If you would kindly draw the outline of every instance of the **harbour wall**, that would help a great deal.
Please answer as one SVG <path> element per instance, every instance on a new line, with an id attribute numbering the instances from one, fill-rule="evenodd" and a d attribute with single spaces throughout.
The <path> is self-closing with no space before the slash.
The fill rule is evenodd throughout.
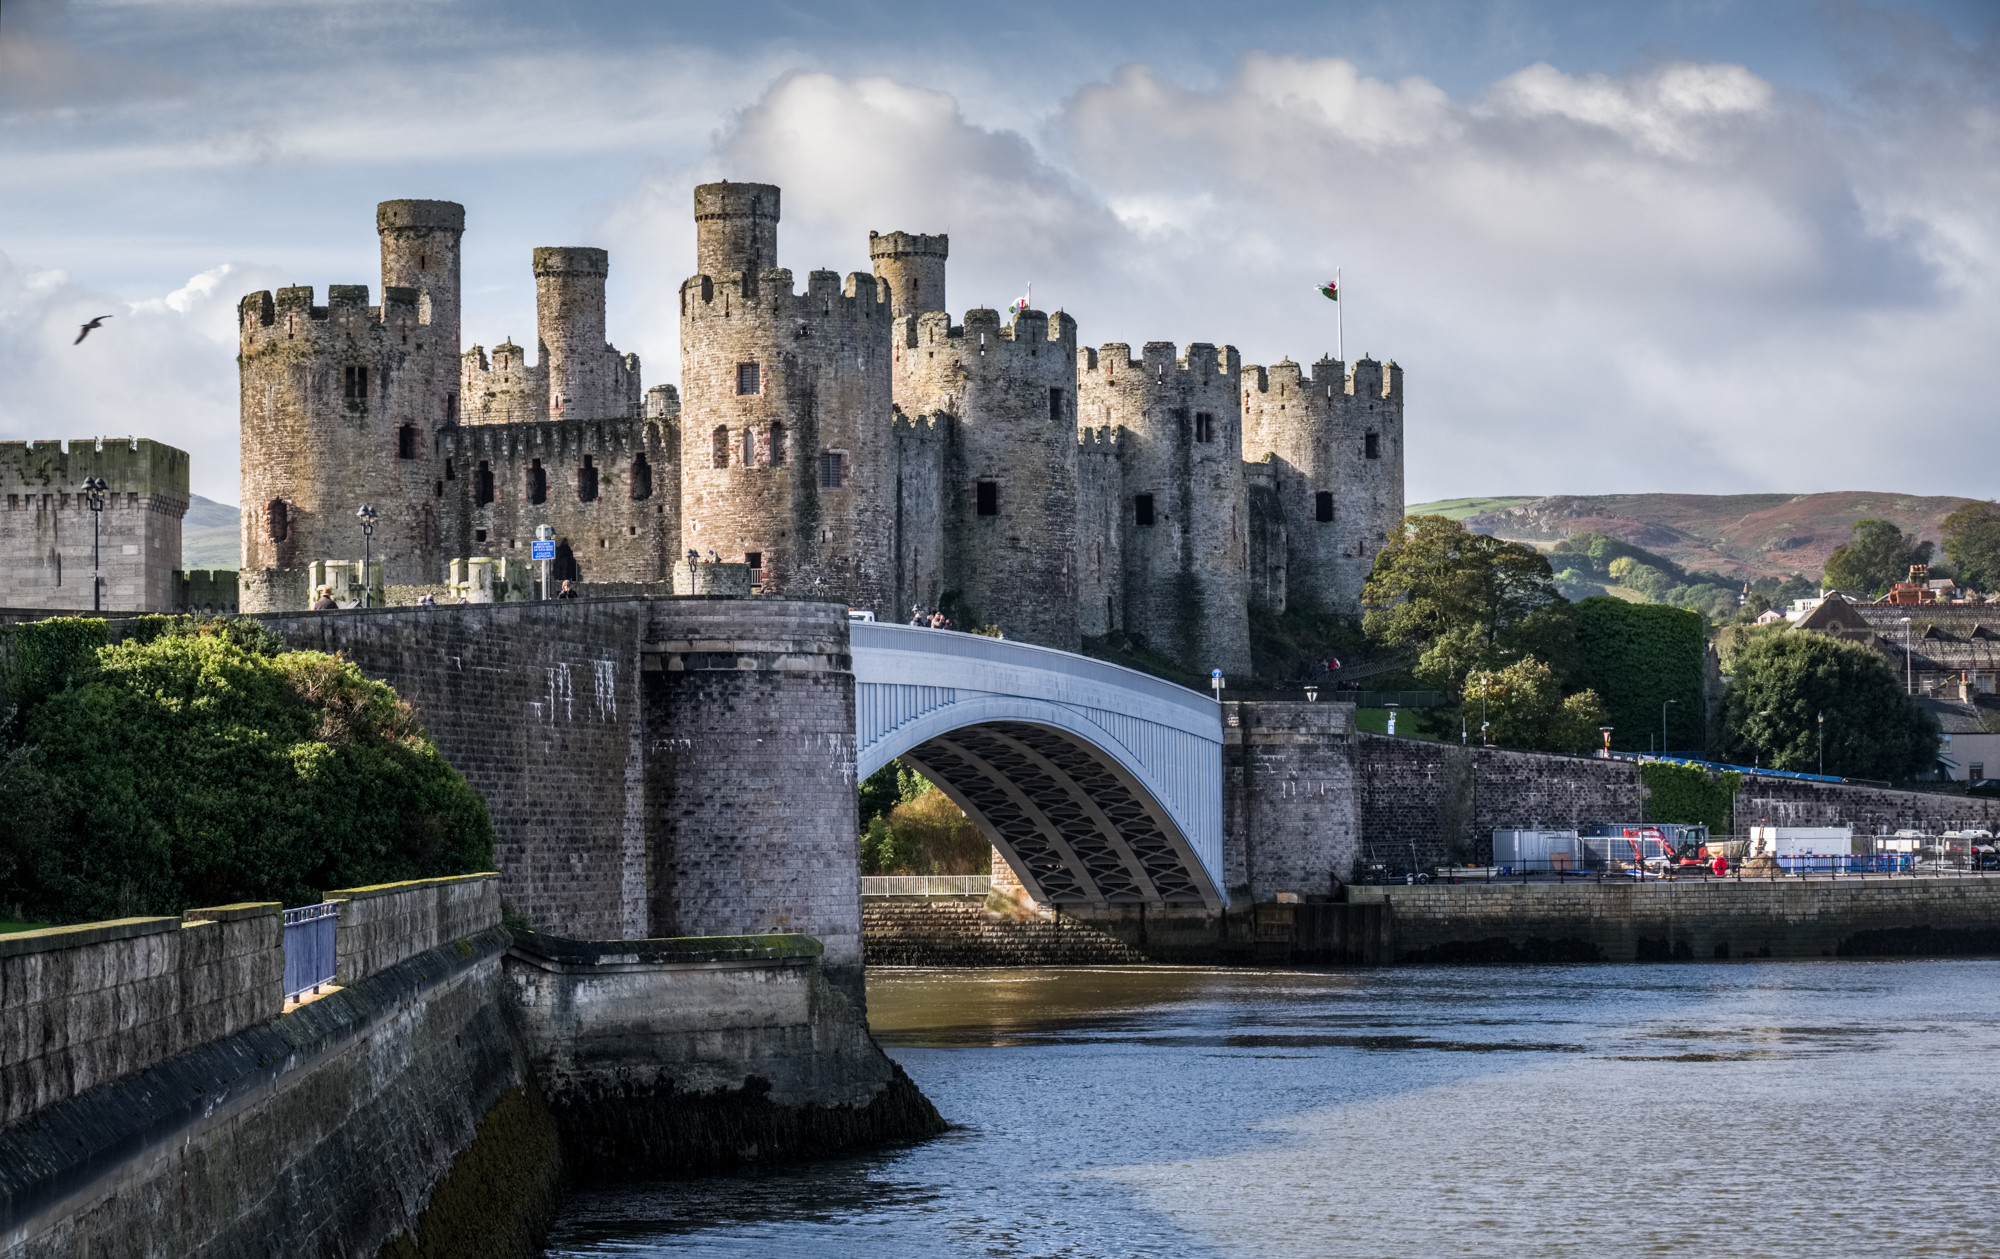
<path id="1" fill-rule="evenodd" d="M 1401 962 L 1703 961 L 1733 959 L 2000 954 L 2000 878 L 1847 876 L 1821 879 L 1717 879 L 1458 884 L 1349 888 L 1344 912 L 1387 912 L 1386 960 Z"/>
<path id="2" fill-rule="evenodd" d="M 870 1038 L 860 1014 L 819 971 L 820 947 L 806 936 L 587 943 L 512 932 L 501 924 L 500 880 L 483 875 L 340 891 L 335 986 L 304 1002 L 284 1003 L 282 924 L 275 904 L 196 911 L 206 918 L 139 920 L 0 936 L 0 1072 L 9 1111 L 0 1133 L 0 1256 L 139 1255 L 267 1256 L 535 1256 L 563 1181 L 775 1161 L 941 1131 L 945 1122 Z"/>

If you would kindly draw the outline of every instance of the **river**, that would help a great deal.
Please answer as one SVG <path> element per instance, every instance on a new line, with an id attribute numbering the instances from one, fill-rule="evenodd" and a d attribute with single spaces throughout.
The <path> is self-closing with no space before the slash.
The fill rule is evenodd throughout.
<path id="1" fill-rule="evenodd" d="M 1253 1256 L 1604 1255 L 1775 1256 L 2000 1254 L 2000 961 L 1828 961 L 1528 968 L 1408 968 L 1330 972 L 1155 968 L 871 972 L 868 995 L 877 1036 L 958 1129 L 926 1143 L 823 1164 L 693 1182 L 584 1191 L 566 1205 L 548 1253 L 563 1256 Z"/>

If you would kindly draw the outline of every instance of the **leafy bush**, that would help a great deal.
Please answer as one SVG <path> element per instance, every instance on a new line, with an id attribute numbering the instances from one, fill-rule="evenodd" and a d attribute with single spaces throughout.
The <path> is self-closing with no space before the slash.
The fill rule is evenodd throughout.
<path id="1" fill-rule="evenodd" d="M 1733 805 L 1743 777 L 1733 770 L 1712 774 L 1698 767 L 1648 763 L 1640 766 L 1640 774 L 1649 794 L 1646 809 L 1649 821 L 1666 823 L 1706 824 L 1715 837 L 1730 833 Z"/>
<path id="2" fill-rule="evenodd" d="M 1824 769 L 1827 774 L 1896 780 L 1926 774 L 1935 767 L 1941 738 L 1937 722 L 1905 694 L 1902 679 L 1879 653 L 1865 646 L 1814 633 L 1794 630 L 1746 638 L 1737 650 L 1725 702 L 1721 736 L 1726 756 L 1760 755 L 1764 764 L 1780 769 L 1814 773 L 1819 767 L 1820 737 L 1824 735 Z"/>
<path id="3" fill-rule="evenodd" d="M 954 875 L 986 873 L 991 867 L 991 845 L 979 828 L 942 792 L 916 774 L 908 774 L 921 787 L 883 815 L 872 817 L 860 841 L 862 872 L 869 875 Z"/>
<path id="4" fill-rule="evenodd" d="M 1498 671 L 1476 673 L 1468 679 L 1468 714 L 1477 713 L 1486 726 L 1484 738 L 1503 746 L 1550 751 L 1586 751 L 1597 744 L 1604 719 L 1602 706 L 1594 692 L 1584 691 L 1565 696 L 1556 673 L 1542 661 L 1529 657 Z"/>
<path id="5" fill-rule="evenodd" d="M 247 900 L 314 901 L 325 888 L 478 871 L 492 866 L 492 829 L 483 800 L 442 758 L 405 703 L 342 659 L 312 652 L 272 652 L 269 637 L 228 624 L 179 622 L 148 627 L 123 643 L 97 649 L 90 663 L 24 713 L 25 744 L 0 763 L 0 792 L 12 803 L 0 832 L 0 899 L 54 922 L 180 911 L 189 906 Z"/>
<path id="6" fill-rule="evenodd" d="M 1613 728 L 1612 747 L 1623 750 L 1651 750 L 1662 733 L 1662 708 L 1666 705 L 1667 733 L 1687 748 L 1702 743 L 1705 628 L 1700 614 L 1662 605 L 1634 604 L 1613 598 L 1590 598 L 1573 607 L 1580 659 L 1579 680 L 1599 695 Z"/>

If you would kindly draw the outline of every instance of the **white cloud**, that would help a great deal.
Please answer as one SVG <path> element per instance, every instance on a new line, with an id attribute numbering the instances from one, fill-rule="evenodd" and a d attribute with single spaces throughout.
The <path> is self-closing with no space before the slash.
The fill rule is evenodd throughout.
<path id="1" fill-rule="evenodd" d="M 238 452 L 235 308 L 239 293 L 273 285 L 275 272 L 226 263 L 205 271 L 172 292 L 129 301 L 90 291 L 58 270 L 25 268 L 0 255 L 0 440 L 67 440 L 101 436 L 147 436 L 191 451 L 193 490 L 224 502 L 236 501 Z M 111 317 L 80 344 L 74 342 L 81 324 L 103 314 Z"/>

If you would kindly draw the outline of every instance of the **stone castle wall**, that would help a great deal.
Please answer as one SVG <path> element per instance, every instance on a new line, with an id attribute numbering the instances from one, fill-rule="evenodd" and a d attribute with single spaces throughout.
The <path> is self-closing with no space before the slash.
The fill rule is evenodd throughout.
<path id="1" fill-rule="evenodd" d="M 981 624 L 996 624 L 1011 637 L 1072 651 L 1078 647 L 1076 550 L 1078 514 L 1075 384 L 1076 326 L 1070 316 L 1021 310 L 1004 326 L 997 311 L 982 309 L 967 312 L 963 326 L 954 326 L 943 311 L 901 318 L 894 325 L 895 404 L 910 416 L 950 416 L 939 514 L 943 535 L 944 583 Z"/>
<path id="2" fill-rule="evenodd" d="M 904 621 L 918 608 L 928 611 L 939 608 L 949 575 L 945 547 L 945 487 L 953 418 L 947 413 L 912 418 L 899 413 L 893 427 L 896 463 L 896 492 L 894 600 L 891 620 Z"/>
<path id="3" fill-rule="evenodd" d="M 104 611 L 172 612 L 177 607 L 183 519 L 190 502 L 188 453 L 149 439 L 99 438 L 68 441 L 0 442 L 0 538 L 9 559 L 0 568 L 0 607 L 65 611 L 92 610 L 93 524 L 98 530 L 95 549 L 102 581 L 101 606 Z M 92 476 L 107 483 L 103 507 L 95 520 L 79 487 Z"/>
<path id="4" fill-rule="evenodd" d="M 1172 342 L 1150 342 L 1137 360 L 1123 343 L 1081 351 L 1077 371 L 1081 425 L 1121 429 L 1117 446 L 1123 489 L 1120 503 L 1125 632 L 1188 667 L 1243 676 L 1250 668 L 1247 614 L 1247 520 L 1243 479 L 1239 356 L 1234 348 L 1192 343 L 1180 359 Z"/>

